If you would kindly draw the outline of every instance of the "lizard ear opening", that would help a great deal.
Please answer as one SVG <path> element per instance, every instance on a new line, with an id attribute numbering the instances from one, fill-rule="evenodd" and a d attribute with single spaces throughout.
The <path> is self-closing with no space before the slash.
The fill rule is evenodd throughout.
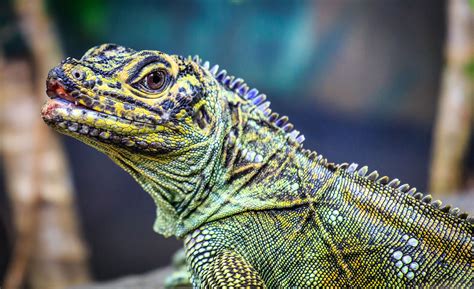
<path id="1" fill-rule="evenodd" d="M 193 118 L 193 122 L 197 124 L 200 129 L 205 129 L 209 126 L 210 122 L 210 118 L 204 105 L 202 105 L 194 115 Z"/>

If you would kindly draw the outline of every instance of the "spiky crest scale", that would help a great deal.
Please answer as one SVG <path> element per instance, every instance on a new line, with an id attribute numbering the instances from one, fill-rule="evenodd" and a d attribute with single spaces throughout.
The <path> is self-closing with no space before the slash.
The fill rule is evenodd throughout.
<path id="1" fill-rule="evenodd" d="M 227 70 L 223 69 L 219 69 L 219 65 L 215 64 L 211 69 L 210 61 L 203 61 L 198 55 L 188 57 L 211 73 L 217 81 L 227 89 L 234 92 L 244 100 L 247 100 L 261 110 L 267 121 L 276 127 L 281 129 L 286 133 L 289 140 L 293 143 L 306 155 L 311 159 L 316 159 L 318 164 L 322 165 L 331 170 L 339 168 L 345 170 L 348 174 L 353 174 L 356 172 L 359 176 L 371 181 L 377 182 L 392 189 L 396 192 L 410 195 L 421 202 L 431 205 L 434 208 L 458 218 L 466 220 L 472 225 L 474 225 L 474 216 L 470 216 L 465 212 L 461 213 L 459 208 L 451 208 L 451 204 L 442 206 L 442 201 L 438 200 L 432 201 L 432 196 L 417 192 L 415 187 L 412 188 L 407 184 L 400 185 L 400 180 L 396 178 L 392 179 L 386 176 L 379 177 L 379 173 L 375 170 L 368 174 L 368 167 L 364 166 L 357 171 L 358 164 L 354 163 L 349 164 L 345 163 L 338 165 L 329 162 L 321 155 L 313 151 L 302 148 L 302 144 L 305 140 L 304 135 L 294 128 L 292 124 L 288 122 L 288 116 L 279 116 L 279 114 L 270 110 L 270 102 L 266 100 L 266 94 L 261 93 L 255 88 L 249 89 L 249 87 L 242 78 L 237 78 L 228 74 Z"/>

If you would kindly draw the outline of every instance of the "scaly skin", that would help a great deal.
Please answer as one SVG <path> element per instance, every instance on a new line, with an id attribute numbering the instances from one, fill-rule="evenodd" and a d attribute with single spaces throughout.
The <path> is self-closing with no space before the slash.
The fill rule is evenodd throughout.
<path id="1" fill-rule="evenodd" d="M 42 109 L 43 119 L 54 129 L 78 139 L 103 152 L 134 177 L 153 198 L 157 207 L 157 216 L 154 228 L 159 234 L 184 238 L 187 264 L 194 287 L 250 286 L 273 288 L 277 287 L 346 286 L 394 286 L 435 285 L 459 287 L 472 287 L 473 271 L 473 219 L 455 209 L 451 209 L 405 185 L 400 186 L 397 179 L 390 181 L 374 172 L 368 174 L 366 166 L 356 171 L 357 165 L 334 165 L 315 153 L 301 148 L 303 139 L 287 120 L 270 111 L 264 96 L 246 86 L 241 79 L 235 79 L 199 60 L 166 54 L 156 51 L 136 51 L 107 43 L 91 49 L 79 60 L 69 58 L 51 71 L 48 77 L 48 94 L 51 98 Z"/>

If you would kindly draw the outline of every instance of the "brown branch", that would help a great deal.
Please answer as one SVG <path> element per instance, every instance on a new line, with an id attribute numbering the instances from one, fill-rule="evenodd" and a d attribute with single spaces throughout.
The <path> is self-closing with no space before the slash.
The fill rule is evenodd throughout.
<path id="1" fill-rule="evenodd" d="M 44 2 L 39 0 L 16 0 L 14 4 L 23 34 L 30 48 L 33 58 L 33 64 L 22 61 L 8 62 L 3 64 L 1 85 L 2 101 L 0 108 L 0 134 L 2 141 L 1 153 L 4 157 L 9 195 L 12 203 L 16 233 L 14 250 L 5 281 L 4 288 L 11 289 L 19 288 L 26 283 L 32 288 L 63 288 L 70 285 L 83 283 L 89 279 L 87 263 L 87 252 L 80 236 L 74 204 L 73 191 L 65 157 L 56 134 L 47 128 L 39 116 L 40 107 L 45 95 L 44 80 L 48 70 L 59 62 L 61 58 L 59 42 L 44 11 Z"/>
<path id="2" fill-rule="evenodd" d="M 15 112 L 15 107 L 23 108 L 25 113 L 31 105 L 27 99 L 33 96 L 29 74 L 28 66 L 25 62 L 17 61 L 13 63 L 6 63 L 1 56 L 0 74 L 1 99 L 0 106 L 0 139 L 2 140 L 1 151 L 5 165 L 6 183 L 14 214 L 15 242 L 12 258 L 5 281 L 5 288 L 18 288 L 22 285 L 34 245 L 38 218 L 36 218 L 38 194 L 34 186 L 33 174 L 27 169 L 33 165 L 32 156 L 34 152 L 33 137 L 31 124 L 28 118 L 19 118 Z"/>
<path id="3" fill-rule="evenodd" d="M 468 76 L 466 70 L 467 64 L 474 59 L 474 14 L 466 0 L 449 0 L 448 5 L 448 35 L 446 49 L 447 62 L 443 75 L 443 79 L 436 123 L 434 133 L 434 140 L 430 179 L 430 191 L 439 194 L 448 194 L 461 189 L 462 184 L 463 164 L 468 147 L 472 126 L 471 120 L 473 111 L 474 97 L 474 89 L 472 80 Z"/>

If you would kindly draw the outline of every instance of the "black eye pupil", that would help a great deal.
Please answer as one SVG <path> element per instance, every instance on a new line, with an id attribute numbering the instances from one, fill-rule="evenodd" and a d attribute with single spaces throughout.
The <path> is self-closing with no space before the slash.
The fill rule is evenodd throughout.
<path id="1" fill-rule="evenodd" d="M 150 73 L 146 78 L 146 85 L 147 85 L 149 89 L 156 90 L 160 89 L 164 84 L 164 76 L 162 72 L 152 72 L 154 73 Z"/>
<path id="2" fill-rule="evenodd" d="M 138 84 L 138 89 L 141 89 L 150 92 L 154 93 L 158 93 L 161 92 L 168 83 L 168 80 L 167 75 L 165 70 L 156 70 L 150 72 L 143 77 Z"/>
<path id="3" fill-rule="evenodd" d="M 159 83 L 161 79 L 160 76 L 156 75 L 158 74 L 153 74 L 152 79 L 153 83 Z"/>

